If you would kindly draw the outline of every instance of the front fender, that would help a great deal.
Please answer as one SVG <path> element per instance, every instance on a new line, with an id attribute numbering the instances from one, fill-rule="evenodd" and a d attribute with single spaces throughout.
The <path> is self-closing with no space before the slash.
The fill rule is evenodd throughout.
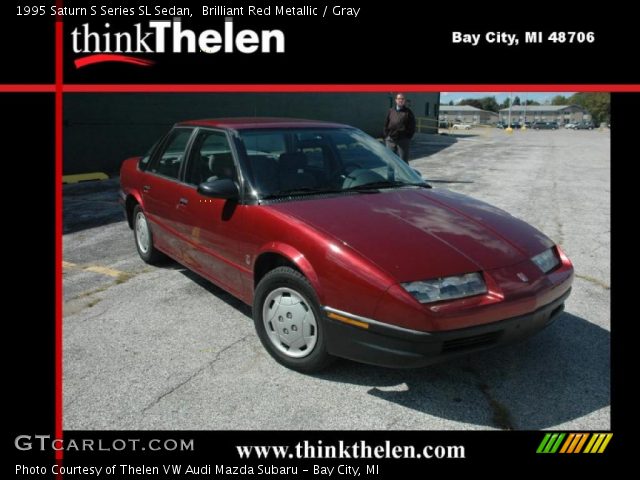
<path id="1" fill-rule="evenodd" d="M 285 258 L 295 265 L 309 281 L 317 294 L 321 302 L 323 302 L 323 294 L 320 282 L 317 273 L 306 256 L 296 248 L 288 244 L 281 242 L 270 242 L 260 248 L 256 256 L 256 261 L 262 255 L 268 253 L 277 254 Z"/>

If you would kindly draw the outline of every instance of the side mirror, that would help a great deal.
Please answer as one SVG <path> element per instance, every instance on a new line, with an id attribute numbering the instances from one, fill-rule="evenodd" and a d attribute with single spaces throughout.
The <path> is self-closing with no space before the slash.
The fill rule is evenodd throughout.
<path id="1" fill-rule="evenodd" d="M 225 199 L 239 199 L 239 191 L 238 187 L 234 181 L 226 178 L 203 182 L 198 186 L 197 191 L 202 195 L 209 197 Z"/>
<path id="2" fill-rule="evenodd" d="M 424 178 L 421 172 L 415 168 L 411 167 L 411 168 L 415 174 L 416 173 L 420 178 L 424 179 Z"/>

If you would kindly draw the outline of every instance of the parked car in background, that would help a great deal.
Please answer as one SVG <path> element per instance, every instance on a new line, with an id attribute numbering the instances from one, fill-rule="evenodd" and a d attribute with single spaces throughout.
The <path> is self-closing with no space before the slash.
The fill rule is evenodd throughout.
<path id="1" fill-rule="evenodd" d="M 442 189 L 432 189 L 412 168 L 379 142 L 355 128 L 339 124 L 307 120 L 260 118 L 187 121 L 175 125 L 145 156 L 126 159 L 121 166 L 121 201 L 140 258 L 153 265 L 167 255 L 253 307 L 254 326 L 264 347 L 274 359 L 289 368 L 305 372 L 319 371 L 337 356 L 382 366 L 416 367 L 517 340 L 541 330 L 558 317 L 571 290 L 573 265 L 557 244 L 535 228 L 500 209 L 467 196 Z M 209 324 L 216 329 L 216 313 L 211 311 Z"/>
<path id="2" fill-rule="evenodd" d="M 547 122 L 537 121 L 533 123 L 532 128 L 536 130 L 543 129 L 558 129 L 558 123 L 556 122 Z"/>
<path id="3" fill-rule="evenodd" d="M 577 125 L 577 123 L 573 122 L 569 122 L 571 123 L 567 123 L 564 125 L 565 129 L 575 129 Z"/>
<path id="4" fill-rule="evenodd" d="M 591 130 L 595 128 L 593 122 L 589 121 L 584 121 L 582 122 L 581 122 L 576 125 L 575 129 L 580 130 L 586 129 L 587 130 Z"/>
<path id="5" fill-rule="evenodd" d="M 470 130 L 472 128 L 470 124 L 462 123 L 454 123 L 452 127 L 454 129 Z"/>

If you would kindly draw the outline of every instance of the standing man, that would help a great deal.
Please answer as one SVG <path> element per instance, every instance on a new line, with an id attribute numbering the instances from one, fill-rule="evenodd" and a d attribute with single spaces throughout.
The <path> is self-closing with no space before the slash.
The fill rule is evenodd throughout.
<path id="1" fill-rule="evenodd" d="M 403 93 L 397 93 L 395 100 L 396 106 L 389 109 L 385 122 L 383 131 L 386 146 L 408 163 L 409 161 L 409 151 L 410 141 L 415 132 L 416 124 L 414 114 L 406 105 L 406 99 Z"/>

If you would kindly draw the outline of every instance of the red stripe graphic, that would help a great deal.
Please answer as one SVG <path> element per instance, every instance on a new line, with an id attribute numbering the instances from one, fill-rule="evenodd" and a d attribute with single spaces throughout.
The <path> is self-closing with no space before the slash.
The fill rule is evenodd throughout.
<path id="1" fill-rule="evenodd" d="M 131 56 L 111 54 L 96 54 L 76 59 L 74 63 L 77 69 L 93 64 L 107 62 L 119 62 L 132 64 L 145 67 L 153 65 L 155 62 L 151 60 L 148 60 Z"/>
<path id="2" fill-rule="evenodd" d="M 308 92 L 387 92 L 392 91 L 415 92 L 470 92 L 507 92 L 511 91 L 526 92 L 556 92 L 560 91 L 581 92 L 640 92 L 640 84 L 547 84 L 543 85 L 521 84 L 385 84 L 70 84 L 66 83 L 63 88 L 65 92 L 79 93 L 96 92 L 144 92 L 148 93 L 157 92 L 169 93 L 192 92 Z"/>
<path id="3" fill-rule="evenodd" d="M 55 205 L 55 282 L 54 286 L 55 292 L 55 358 L 54 362 L 55 390 L 54 410 L 55 422 L 55 439 L 63 439 L 63 390 L 62 386 L 63 368 L 63 335 L 62 300 L 63 296 L 62 273 L 62 175 L 63 153 L 63 86 L 64 82 L 63 73 L 63 37 L 64 31 L 62 18 L 57 15 L 55 25 L 55 117 L 55 195 L 54 199 Z M 63 450 L 55 450 L 56 462 L 59 466 L 64 454 Z M 62 0 L 56 0 L 56 7 L 62 7 Z M 62 478 L 58 474 L 56 478 Z"/>

